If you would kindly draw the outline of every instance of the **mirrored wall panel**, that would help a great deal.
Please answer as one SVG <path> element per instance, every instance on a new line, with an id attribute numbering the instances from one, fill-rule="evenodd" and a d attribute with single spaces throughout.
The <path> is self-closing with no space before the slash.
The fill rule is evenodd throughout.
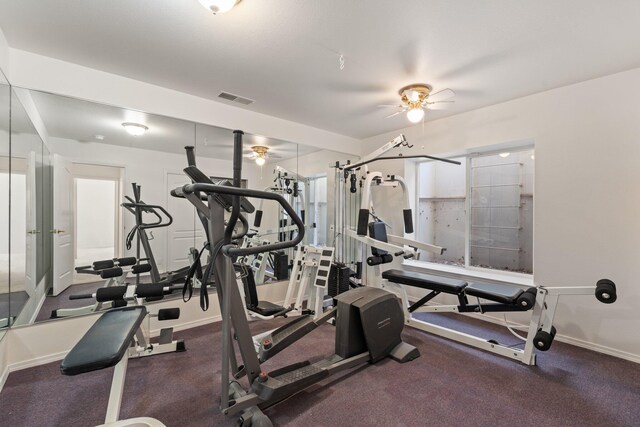
<path id="1" fill-rule="evenodd" d="M 4 335 L 4 329 L 9 326 L 11 319 L 11 300 L 12 296 L 10 292 L 9 238 L 10 232 L 9 216 L 10 216 L 9 200 L 10 178 L 10 125 L 11 91 L 10 87 L 3 73 L 0 70 L 0 340 Z"/>
<path id="2" fill-rule="evenodd" d="M 160 282 L 177 290 L 163 298 L 182 298 L 181 287 L 198 256 L 204 252 L 206 237 L 205 230 L 192 204 L 171 192 L 192 182 L 184 170 L 188 165 L 185 147 L 193 147 L 198 168 L 218 185 L 230 185 L 233 175 L 233 130 L 89 102 L 52 94 L 16 88 L 6 94 L 6 113 L 12 107 L 11 134 L 7 123 L 3 135 L 4 180 L 0 183 L 7 199 L 11 188 L 11 224 L 8 211 L 3 214 L 3 241 L 12 242 L 4 246 L 2 290 L 7 300 L 5 323 L 19 325 L 89 314 L 124 304 L 155 302 L 145 300 L 97 302 L 95 296 L 107 288 Z M 243 138 L 242 187 L 281 194 L 305 221 L 305 245 L 332 246 L 334 163 L 349 156 L 264 136 L 247 133 Z M 291 239 L 295 231 L 292 219 L 275 202 L 251 199 L 245 212 L 248 233 L 235 242 L 240 246 L 254 246 Z M 292 249 L 236 259 L 237 283 L 244 291 L 249 306 L 253 287 L 291 279 L 296 252 Z M 201 277 L 197 268 L 192 283 L 197 293 Z"/>

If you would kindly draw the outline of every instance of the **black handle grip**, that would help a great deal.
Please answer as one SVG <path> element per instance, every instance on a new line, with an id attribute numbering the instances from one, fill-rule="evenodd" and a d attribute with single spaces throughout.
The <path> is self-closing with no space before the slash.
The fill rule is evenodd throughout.
<path id="1" fill-rule="evenodd" d="M 188 165 L 191 166 L 196 166 L 196 163 L 195 150 L 193 146 L 185 146 L 186 153 L 187 155 Z"/>
<path id="2" fill-rule="evenodd" d="M 261 223 L 263 212 L 262 210 L 257 210 L 255 215 L 254 222 L 254 227 L 260 227 L 261 225 Z"/>
<path id="3" fill-rule="evenodd" d="M 274 200 L 278 202 L 293 221 L 298 229 L 297 235 L 293 240 L 248 248 L 237 248 L 230 245 L 223 246 L 223 252 L 229 256 L 242 256 L 285 249 L 298 245 L 304 239 L 304 224 L 293 208 L 289 204 L 281 195 L 264 191 L 242 188 L 223 186 L 219 186 L 211 184 L 197 183 L 192 184 L 188 184 L 183 187 L 183 192 L 189 194 L 196 192 L 227 194 L 261 199 Z"/>

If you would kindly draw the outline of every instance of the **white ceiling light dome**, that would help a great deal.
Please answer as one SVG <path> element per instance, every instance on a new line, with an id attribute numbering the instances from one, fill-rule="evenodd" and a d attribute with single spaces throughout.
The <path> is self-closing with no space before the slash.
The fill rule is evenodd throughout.
<path id="1" fill-rule="evenodd" d="M 201 5 L 215 14 L 221 14 L 229 11 L 241 0 L 199 0 Z"/>
<path id="2" fill-rule="evenodd" d="M 128 122 L 124 122 L 126 123 L 122 123 L 122 125 L 129 134 L 133 136 L 140 136 L 144 134 L 149 128 L 146 126 L 138 123 Z"/>

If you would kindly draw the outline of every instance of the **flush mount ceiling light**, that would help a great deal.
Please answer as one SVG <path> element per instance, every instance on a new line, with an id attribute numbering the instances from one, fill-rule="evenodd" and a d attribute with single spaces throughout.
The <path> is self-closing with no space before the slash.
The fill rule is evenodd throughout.
<path id="1" fill-rule="evenodd" d="M 144 134 L 149 128 L 146 126 L 138 123 L 126 122 L 121 124 L 129 134 L 135 136 L 140 136 Z"/>
<path id="2" fill-rule="evenodd" d="M 425 114 L 425 110 L 437 109 L 444 108 L 454 101 L 450 99 L 456 95 L 451 89 L 443 89 L 432 94 L 432 87 L 427 84 L 412 84 L 401 88 L 398 92 L 401 97 L 401 104 L 397 105 L 379 105 L 379 107 L 389 108 L 388 107 L 399 109 L 394 113 L 390 114 L 387 118 L 406 112 L 407 118 L 411 123 L 417 123 L 423 120 Z"/>
<path id="3" fill-rule="evenodd" d="M 236 4 L 240 2 L 240 0 L 198 0 L 203 7 L 210 11 L 214 14 L 221 14 L 230 11 Z"/>
<path id="4" fill-rule="evenodd" d="M 499 156 L 503 158 L 505 158 L 509 156 L 511 154 L 508 152 L 501 152 L 503 153 L 499 153 Z"/>

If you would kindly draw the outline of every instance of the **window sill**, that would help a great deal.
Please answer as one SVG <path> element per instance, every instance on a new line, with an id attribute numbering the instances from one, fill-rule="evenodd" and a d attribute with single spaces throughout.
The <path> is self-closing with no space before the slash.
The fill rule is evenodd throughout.
<path id="1" fill-rule="evenodd" d="M 402 265 L 410 268 L 434 274 L 441 274 L 470 281 L 487 281 L 500 282 L 530 287 L 534 285 L 533 275 L 503 271 L 496 271 L 474 267 L 469 268 L 451 265 L 446 265 L 423 261 L 408 260 L 404 260 Z"/>

